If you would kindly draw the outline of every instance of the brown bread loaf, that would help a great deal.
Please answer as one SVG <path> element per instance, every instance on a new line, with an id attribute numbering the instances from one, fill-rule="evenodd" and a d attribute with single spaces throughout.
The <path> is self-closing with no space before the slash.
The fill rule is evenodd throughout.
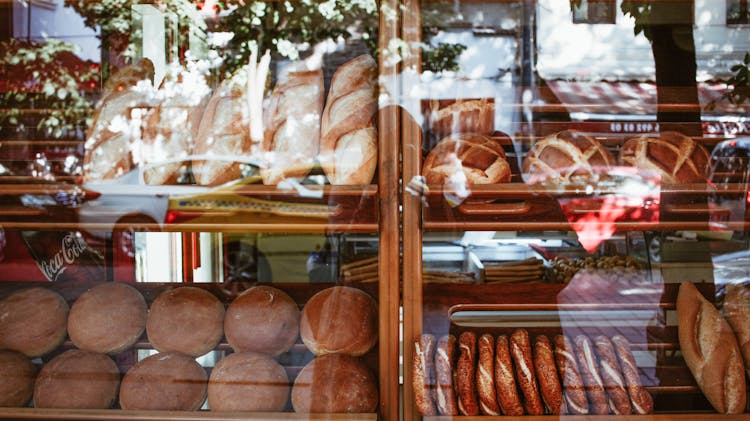
<path id="1" fill-rule="evenodd" d="M 646 389 L 642 386 L 635 361 L 630 348 L 630 343 L 623 336 L 617 335 L 611 338 L 623 373 L 624 380 L 627 386 L 632 406 L 633 412 L 640 415 L 649 414 L 653 412 L 653 398 Z"/>
<path id="2" fill-rule="evenodd" d="M 459 174 L 463 174 L 468 184 L 488 184 L 509 182 L 512 176 L 511 169 L 502 145 L 498 140 L 480 134 L 460 134 L 443 138 L 428 155 L 423 164 L 422 172 L 428 184 L 447 184 Z"/>
<path id="3" fill-rule="evenodd" d="M 104 354 L 75 349 L 71 349 L 57 356 L 43 366 L 35 382 L 33 399 L 36 408 L 104 409 L 110 408 L 115 402 L 120 381 L 120 373 L 118 367 L 111 358 Z"/>
<path id="4" fill-rule="evenodd" d="M 66 338 L 69 307 L 64 298 L 54 291 L 40 287 L 34 287 L 19 290 L 12 293 L 0 301 L 0 349 L 7 349 L 21 352 L 30 357 L 42 356 L 51 352 L 61 345 Z"/>
<path id="5" fill-rule="evenodd" d="M 378 388 L 375 375 L 357 358 L 346 355 L 329 354 L 315 358 L 303 368 L 294 382 L 291 399 L 294 410 L 299 413 L 370 413 L 376 411 L 379 399 Z"/>
<path id="6" fill-rule="evenodd" d="M 629 415 L 632 411 L 630 400 L 616 354 L 612 342 L 606 336 L 597 336 L 594 340 L 595 349 L 600 363 L 601 374 L 605 389 L 608 396 L 608 400 L 611 412 L 616 415 Z"/>
<path id="7" fill-rule="evenodd" d="M 479 353 L 477 372 L 477 389 L 480 409 L 483 415 L 495 416 L 500 415 L 500 409 L 496 397 L 496 390 L 494 377 L 495 351 L 495 338 L 490 334 L 484 334 L 479 338 L 478 347 L 478 355 Z"/>
<path id="8" fill-rule="evenodd" d="M 746 385 L 743 361 L 737 341 L 728 323 L 714 306 L 696 288 L 692 283 L 684 282 L 680 286 L 676 303 L 677 309 L 679 342 L 683 356 L 699 387 L 717 412 L 727 414 L 737 414 L 744 412 L 746 399 Z"/>
<path id="9" fill-rule="evenodd" d="M 290 389 L 289 380 L 285 370 L 278 362 L 269 356 L 253 352 L 240 352 L 231 354 L 221 359 L 212 369 L 207 389 L 208 402 L 211 411 L 279 412 L 285 409 L 289 397 Z"/>
<path id="10" fill-rule="evenodd" d="M 458 341 L 459 345 L 459 355 L 456 370 L 456 388 L 457 392 L 459 413 L 463 415 L 474 416 L 479 414 L 479 406 L 477 398 L 476 384 L 477 341 L 476 334 L 472 332 L 468 331 L 461 334 Z"/>
<path id="11" fill-rule="evenodd" d="M 534 364 L 543 402 L 547 408 L 547 412 L 554 415 L 558 415 L 564 413 L 564 407 L 562 391 L 555 363 L 553 349 L 548 337 L 544 335 L 538 335 L 535 341 L 534 348 Z"/>
<path id="12" fill-rule="evenodd" d="M 744 284 L 727 284 L 724 301 L 723 314 L 735 333 L 743 358 L 745 365 L 745 369 L 750 379 L 750 288 Z"/>
<path id="13" fill-rule="evenodd" d="M 512 334 L 510 338 L 510 349 L 515 368 L 516 380 L 524 398 L 524 407 L 527 415 L 544 415 L 544 409 L 538 387 L 534 367 L 532 356 L 532 349 L 528 333 L 525 329 L 517 329 Z"/>
<path id="14" fill-rule="evenodd" d="M 578 365 L 573 344 L 567 336 L 560 335 L 556 335 L 554 339 L 554 350 L 556 363 L 562 383 L 567 411 L 571 415 L 587 415 L 589 412 L 589 406 L 584 384 L 579 372 Z"/>
<path id="15" fill-rule="evenodd" d="M 593 176 L 598 168 L 607 168 L 615 164 L 615 159 L 609 151 L 602 144 L 592 137 L 574 130 L 567 130 L 562 132 L 556 133 L 537 141 L 523 161 L 523 173 L 531 177 L 536 176 L 550 182 L 568 182 L 587 179 Z"/>
<path id="16" fill-rule="evenodd" d="M 515 378 L 509 342 L 507 335 L 499 335 L 496 341 L 495 364 L 495 371 L 496 395 L 500 407 L 504 415 L 513 416 L 519 416 L 524 414 L 524 412 Z"/>
<path id="17" fill-rule="evenodd" d="M 599 369 L 599 365 L 590 339 L 584 335 L 578 335 L 574 340 L 578 360 L 578 364 L 583 382 L 586 389 L 587 396 L 590 406 L 589 410 L 591 414 L 598 415 L 604 415 L 609 413 L 609 408 L 606 391 L 604 385 Z"/>
<path id="18" fill-rule="evenodd" d="M 668 131 L 655 134 L 649 134 L 628 140 L 623 145 L 620 151 L 619 160 L 621 165 L 632 166 L 640 169 L 654 171 L 660 175 L 663 183 L 705 183 L 707 176 L 708 166 L 710 158 L 708 151 L 702 146 L 689 137 L 677 132 Z"/>
<path id="19" fill-rule="evenodd" d="M 378 105 L 377 98 L 377 63 L 370 55 L 362 55 L 344 64 L 338 68 L 333 77 L 322 116 L 321 127 L 320 162 L 331 184 L 336 185 L 362 185 L 371 183 L 377 165 L 378 147 L 378 136 L 375 124 Z"/>
<path id="20" fill-rule="evenodd" d="M 455 336 L 451 335 L 447 335 L 439 338 L 435 354 L 436 390 L 435 398 L 437 409 L 440 415 L 445 415 L 454 416 L 458 414 L 456 402 L 456 395 L 453 380 L 456 340 Z"/>
<path id="21" fill-rule="evenodd" d="M 479 99 L 458 99 L 452 103 L 441 107 L 441 101 L 434 100 L 430 101 L 426 117 L 428 130 L 433 134 L 437 136 L 446 136 L 464 133 L 473 133 L 489 135 L 494 131 L 494 116 L 495 110 L 494 103 L 486 98 Z"/>
<path id="22" fill-rule="evenodd" d="M 34 385 L 37 369 L 28 357 L 21 353 L 16 351 L 6 350 L 0 350 L 0 407 L 21 407 L 26 405 L 32 397 L 34 389 Z"/>
<path id="23" fill-rule="evenodd" d="M 433 371 L 433 363 L 435 355 L 435 336 L 427 334 L 422 334 L 418 340 L 414 342 L 414 349 L 412 367 L 412 372 L 413 390 L 415 398 L 415 404 L 421 415 L 436 415 L 437 413 L 433 397 L 434 376 Z"/>

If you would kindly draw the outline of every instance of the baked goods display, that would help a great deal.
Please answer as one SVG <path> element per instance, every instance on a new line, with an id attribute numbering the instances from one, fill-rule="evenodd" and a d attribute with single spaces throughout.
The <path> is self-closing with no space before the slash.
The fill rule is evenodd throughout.
<path id="1" fill-rule="evenodd" d="M 266 166 L 260 170 L 264 185 L 274 185 L 289 177 L 301 178 L 307 176 L 314 164 L 314 158 L 318 155 L 320 147 L 320 122 L 324 104 L 324 82 L 322 69 L 313 71 L 293 71 L 284 76 L 276 85 L 271 95 L 269 105 L 265 113 L 264 135 L 262 144 L 263 156 Z"/>
<path id="2" fill-rule="evenodd" d="M 34 287 L 19 290 L 8 295 L 0 301 L 0 349 L 5 349 L 19 351 L 30 357 L 38 357 L 48 354 L 62 344 L 67 334 L 67 320 L 70 307 L 61 295 L 49 289 L 40 287 Z"/>
<path id="3" fill-rule="evenodd" d="M 139 291 L 129 285 L 121 283 L 107 282 L 94 287 L 85 292 L 75 300 L 70 309 L 68 320 L 68 333 L 74 345 L 81 349 L 102 353 L 118 353 L 132 346 L 141 336 L 145 330 L 148 310 L 145 300 Z"/>
<path id="4" fill-rule="evenodd" d="M 305 305 L 303 309 L 300 324 L 300 334 L 303 342 L 312 353 L 318 356 L 329 354 L 345 354 L 353 356 L 360 356 L 365 354 L 373 348 L 378 338 L 378 307 L 374 299 L 367 293 L 359 289 L 343 286 L 337 286 L 322 290 L 314 295 Z"/>
<path id="5" fill-rule="evenodd" d="M 551 183 L 560 183 L 596 180 L 598 173 L 616 164 L 614 156 L 607 150 L 603 144 L 585 133 L 573 130 L 566 130 L 548 136 L 537 141 L 523 160 L 523 173 L 528 177 L 527 181 L 538 180 Z"/>
<path id="6" fill-rule="evenodd" d="M 413 371 L 412 382 L 415 398 L 415 403 L 420 414 L 428 416 L 437 415 L 433 390 L 435 384 L 434 371 L 433 367 L 435 355 L 436 340 L 433 335 L 426 334 L 421 336 L 419 340 L 414 343 L 414 349 L 412 367 Z"/>
<path id="7" fill-rule="evenodd" d="M 480 98 L 478 99 L 459 99 L 451 101 L 430 100 L 425 111 L 426 128 L 432 135 L 442 137 L 462 133 L 475 133 L 485 135 L 491 135 L 494 129 L 495 106 L 492 98 Z"/>
<path id="8" fill-rule="evenodd" d="M 628 140 L 622 145 L 619 156 L 620 165 L 630 166 L 645 170 L 653 171 L 659 174 L 663 183 L 705 183 L 707 178 L 710 157 L 707 150 L 693 139 L 678 132 L 669 131 L 656 134 L 648 134 Z"/>
<path id="9" fill-rule="evenodd" d="M 377 114 L 377 63 L 370 55 L 362 55 L 344 64 L 337 69 L 332 79 L 321 121 L 321 139 L 319 160 L 330 183 L 334 185 L 362 185 L 371 183 L 377 164 L 377 156 L 378 134 L 375 126 Z"/>
<path id="10" fill-rule="evenodd" d="M 462 176 L 467 184 L 488 184 L 509 182 L 511 178 L 511 168 L 501 143 L 498 139 L 479 134 L 470 133 L 452 135 L 443 139 L 430 151 L 422 166 L 422 173 L 428 184 L 439 184 L 456 183 Z"/>
<path id="11" fill-rule="evenodd" d="M 151 305 L 146 324 L 147 336 L 153 347 L 161 352 L 179 352 L 193 356 L 202 356 L 217 346 L 223 335 L 223 328 L 225 309 L 222 303 L 211 293 L 197 287 L 178 287 L 161 293 Z"/>
<path id="12" fill-rule="evenodd" d="M 83 350 L 71 349 L 55 357 L 41 368 L 35 382 L 33 398 L 35 407 L 42 408 L 106 409 L 111 407 L 116 400 L 120 383 L 120 372 L 114 361 L 108 355 Z"/>
<path id="13" fill-rule="evenodd" d="M 556 335 L 553 339 L 541 333 L 532 338 L 527 330 L 520 328 L 507 335 L 482 334 L 477 342 L 475 333 L 467 330 L 460 335 L 458 356 L 453 355 L 456 340 L 452 334 L 438 340 L 434 366 L 424 363 L 424 351 L 411 363 L 415 389 L 421 387 L 420 391 L 415 393 L 415 405 L 424 416 L 434 407 L 439 415 L 456 415 L 456 404 L 460 414 L 507 415 L 512 416 L 554 414 L 584 415 L 589 414 L 644 414 L 653 412 L 653 399 L 641 383 L 628 340 L 619 335 L 612 337 L 598 335 L 593 342 L 588 336 L 581 334 L 572 341 L 564 335 Z M 424 334 L 414 342 L 415 349 L 425 349 L 435 338 L 429 334 Z M 436 407 L 424 403 L 430 395 L 434 396 Z M 423 382 L 434 377 L 434 383 Z M 427 372 L 431 368 L 435 370 L 434 374 Z"/>
<path id="14" fill-rule="evenodd" d="M 0 407 L 21 407 L 26 405 L 32 398 L 37 370 L 29 358 L 20 352 L 7 350 L 0 350 Z"/>
<path id="15" fill-rule="evenodd" d="M 645 269 L 642 263 L 630 256 L 603 256 L 595 257 L 591 256 L 583 258 L 573 259 L 558 256 L 551 260 L 551 265 L 545 272 L 545 277 L 548 282 L 559 283 L 568 283 L 579 271 L 594 272 L 603 272 L 615 278 L 624 279 L 631 277 L 640 277 L 643 270 Z"/>
<path id="16" fill-rule="evenodd" d="M 190 356 L 175 352 L 166 352 L 152 355 L 138 362 L 125 373 L 120 386 L 119 401 L 122 409 L 135 410 L 166 410 L 195 411 L 202 406 L 206 398 L 208 377 L 206 371 Z"/>
<path id="17" fill-rule="evenodd" d="M 743 359 L 748 377 L 750 378 L 750 290 L 746 284 L 727 284 L 725 288 L 724 305 L 722 309 L 722 313 L 734 331 Z"/>
<path id="18" fill-rule="evenodd" d="M 379 277 L 379 267 L 378 256 L 366 258 L 340 265 L 339 270 L 339 281 L 344 284 L 348 284 L 356 282 L 361 283 L 373 283 L 378 281 Z"/>
<path id="19" fill-rule="evenodd" d="M 255 286 L 245 291 L 232 301 L 227 309 L 224 321 L 224 331 L 229 345 L 237 352 L 251 351 L 276 356 L 289 350 L 295 343 L 299 334 L 300 311 L 296 303 L 284 291 L 268 286 Z"/>
<path id="20" fill-rule="evenodd" d="M 715 307 L 696 288 L 692 283 L 686 282 L 680 285 L 677 301 L 678 333 L 681 350 L 686 363 L 701 390 L 717 412 L 727 414 L 737 414 L 744 412 L 746 400 L 746 390 L 745 369 L 738 343 L 729 324 Z"/>
<path id="21" fill-rule="evenodd" d="M 379 395 L 376 378 L 370 370 L 357 358 L 346 355 L 336 354 L 330 354 L 317 357 L 307 364 L 298 375 L 293 386 L 291 399 L 294 410 L 299 413 L 367 413 L 376 411 L 379 399 Z"/>
<path id="22" fill-rule="evenodd" d="M 543 278 L 546 271 L 543 260 L 535 258 L 531 258 L 519 261 L 512 261 L 497 263 L 488 263 L 484 265 L 485 279 L 485 283 L 507 283 L 530 282 L 538 281 Z"/>
<path id="23" fill-rule="evenodd" d="M 241 352 L 228 355 L 216 364 L 211 372 L 207 389 L 208 403 L 211 411 L 279 412 L 285 409 L 289 396 L 289 380 L 285 370 L 277 361 L 266 355 L 253 352 Z"/>

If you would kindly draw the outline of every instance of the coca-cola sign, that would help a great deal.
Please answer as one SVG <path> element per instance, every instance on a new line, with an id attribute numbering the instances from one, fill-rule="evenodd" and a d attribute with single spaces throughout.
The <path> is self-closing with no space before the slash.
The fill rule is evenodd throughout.
<path id="1" fill-rule="evenodd" d="M 49 281 L 56 281 L 59 276 L 64 272 L 67 266 L 74 264 L 79 257 L 83 254 L 88 245 L 81 239 L 69 232 L 62 240 L 61 249 L 49 259 L 43 259 L 38 263 L 43 273 Z"/>
<path id="2" fill-rule="evenodd" d="M 100 254 L 91 248 L 80 233 L 74 232 L 24 232 L 23 237 L 38 267 L 46 279 L 51 282 L 64 280 L 89 278 L 100 281 L 105 279 L 103 259 Z"/>

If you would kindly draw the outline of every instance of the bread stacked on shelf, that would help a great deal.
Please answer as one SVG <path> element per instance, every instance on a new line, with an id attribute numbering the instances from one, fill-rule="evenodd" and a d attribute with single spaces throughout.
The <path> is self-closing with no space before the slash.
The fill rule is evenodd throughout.
<path id="1" fill-rule="evenodd" d="M 495 109 L 493 100 L 489 98 L 481 98 L 477 99 L 459 99 L 452 101 L 429 100 L 425 112 L 426 128 L 431 135 L 440 138 L 458 133 L 473 133 L 487 135 L 494 133 L 494 125 Z"/>
<path id="2" fill-rule="evenodd" d="M 300 324 L 300 335 L 304 344 L 316 357 L 304 367 L 295 380 L 292 390 L 292 404 L 296 412 L 307 413 L 328 413 L 333 412 L 356 413 L 375 412 L 379 401 L 376 377 L 359 357 L 369 352 L 375 345 L 378 339 L 378 317 L 377 304 L 371 296 L 362 290 L 345 286 L 335 286 L 321 291 L 310 298 L 303 308 Z"/>
<path id="3" fill-rule="evenodd" d="M 341 265 L 339 271 L 339 281 L 344 284 L 359 283 L 373 283 L 378 282 L 379 270 L 378 256 L 374 256 L 343 264 Z"/>
<path id="4" fill-rule="evenodd" d="M 616 163 L 614 156 L 609 152 L 603 144 L 594 138 L 582 132 L 574 130 L 566 130 L 545 137 L 537 141 L 523 160 L 523 172 L 529 182 L 569 183 L 571 182 L 596 180 L 598 176 Z"/>
<path id="5" fill-rule="evenodd" d="M 543 260 L 535 258 L 530 258 L 520 261 L 511 261 L 499 263 L 487 263 L 484 265 L 485 279 L 485 283 L 508 283 L 531 282 L 537 282 L 543 280 L 545 269 Z"/>
<path id="6" fill-rule="evenodd" d="M 120 371 L 114 361 L 107 355 L 94 352 L 76 349 L 70 349 L 52 359 L 42 367 L 35 381 L 33 400 L 36 408 L 104 409 L 110 408 L 117 398 L 118 390 L 120 386 Z"/>
<path id="7" fill-rule="evenodd" d="M 669 131 L 656 134 L 648 134 L 630 139 L 623 144 L 619 156 L 620 165 L 631 166 L 643 170 L 653 171 L 660 175 L 662 183 L 705 183 L 708 175 L 710 157 L 708 151 L 700 144 L 689 137 L 677 132 Z"/>
<path id="8" fill-rule="evenodd" d="M 34 384 L 37 373 L 37 369 L 30 359 L 25 355 L 17 351 L 5 350 L 0 350 L 0 407 L 23 407 L 30 401 L 33 395 Z"/>
<path id="9" fill-rule="evenodd" d="M 532 339 L 526 329 L 517 329 L 509 335 L 484 334 L 479 337 L 472 331 L 463 331 L 458 340 L 452 335 L 446 335 L 436 342 L 434 336 L 425 334 L 415 341 L 412 368 L 415 405 L 422 415 L 468 416 L 485 415 L 540 415 L 549 414 L 594 415 L 614 414 L 618 415 L 647 414 L 653 412 L 653 400 L 640 381 L 629 342 L 622 336 L 596 336 L 594 340 L 582 334 L 572 340 L 560 334 L 552 339 L 542 334 Z"/>

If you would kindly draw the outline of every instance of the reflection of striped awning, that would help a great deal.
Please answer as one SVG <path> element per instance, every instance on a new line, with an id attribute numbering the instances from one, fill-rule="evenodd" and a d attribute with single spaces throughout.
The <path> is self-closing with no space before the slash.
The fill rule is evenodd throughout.
<path id="1" fill-rule="evenodd" d="M 583 113 L 591 115 L 644 116 L 655 116 L 657 108 L 657 90 L 654 82 L 584 82 L 553 80 L 546 83 L 563 106 L 571 113 Z M 746 116 L 750 111 L 750 103 L 746 103 L 741 106 L 736 106 L 721 97 L 727 90 L 727 85 L 719 83 L 698 83 L 699 98 L 703 116 L 736 115 Z M 713 104 L 713 110 L 708 106 Z"/>

